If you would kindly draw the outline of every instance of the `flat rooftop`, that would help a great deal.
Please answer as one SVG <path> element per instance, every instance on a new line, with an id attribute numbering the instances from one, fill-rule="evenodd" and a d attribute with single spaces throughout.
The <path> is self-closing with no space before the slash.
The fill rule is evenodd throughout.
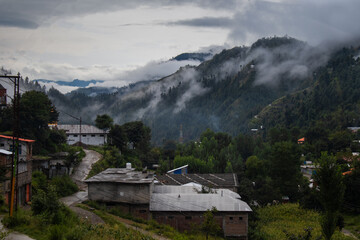
<path id="1" fill-rule="evenodd" d="M 150 174 L 146 172 L 144 173 L 139 171 L 135 171 L 135 169 L 133 168 L 109 168 L 104 171 L 84 181 L 84 182 L 89 183 L 99 182 L 116 183 L 142 184 L 143 183 L 148 184 L 152 183 L 154 179 L 153 174 Z"/>

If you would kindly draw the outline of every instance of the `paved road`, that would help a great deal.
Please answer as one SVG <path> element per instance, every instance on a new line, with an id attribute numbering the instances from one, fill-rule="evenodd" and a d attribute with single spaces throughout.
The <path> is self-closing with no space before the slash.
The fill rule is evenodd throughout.
<path id="1" fill-rule="evenodd" d="M 83 183 L 89 173 L 91 169 L 91 166 L 101 158 L 101 154 L 98 153 L 92 150 L 88 150 L 84 149 L 86 155 L 82 160 L 78 167 L 75 168 L 71 177 L 75 183 L 79 186 L 80 190 L 86 190 L 87 188 L 87 184 Z"/>
<path id="2" fill-rule="evenodd" d="M 359 239 L 357 237 L 348 230 L 343 228 L 341 232 L 345 235 L 353 238 L 354 239 Z"/>
<path id="3" fill-rule="evenodd" d="M 8 236 L 4 239 L 7 240 L 35 240 L 26 235 L 16 232 L 10 232 Z M 3 216 L 0 216 L 0 232 L 3 232 L 4 230 L 4 228 L 2 224 L 2 220 Z"/>
<path id="4" fill-rule="evenodd" d="M 91 169 L 92 164 L 96 162 L 101 159 L 101 154 L 91 150 L 85 150 L 86 156 L 82 160 L 78 167 L 75 168 L 72 175 L 70 176 L 74 182 L 78 185 L 79 189 L 82 190 L 70 196 L 65 197 L 60 199 L 61 202 L 68 206 L 80 217 L 91 222 L 93 224 L 105 223 L 100 217 L 93 213 L 75 206 L 75 205 L 84 201 L 88 199 L 88 195 L 87 186 L 83 181 L 85 180 Z"/>

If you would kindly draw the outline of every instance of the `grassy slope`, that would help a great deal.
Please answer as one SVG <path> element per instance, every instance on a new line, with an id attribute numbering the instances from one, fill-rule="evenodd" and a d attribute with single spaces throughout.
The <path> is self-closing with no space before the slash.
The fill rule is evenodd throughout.
<path id="1" fill-rule="evenodd" d="M 353 233 L 356 237 L 360 239 L 360 214 L 356 215 L 357 214 L 352 215 L 346 214 L 348 215 L 344 215 L 345 228 Z"/>
<path id="2" fill-rule="evenodd" d="M 318 213 L 314 211 L 301 209 L 298 204 L 284 204 L 282 205 L 270 206 L 258 209 L 258 215 L 259 219 L 258 224 L 256 231 L 261 233 L 264 240 L 275 240 L 286 239 L 285 230 L 290 234 L 296 234 L 294 235 L 304 234 L 304 229 L 310 227 L 313 229 L 312 232 L 313 239 L 321 235 L 321 228 L 319 223 L 320 217 Z M 352 238 L 344 236 L 343 234 L 338 231 L 336 231 L 332 239 L 335 240 L 351 240 Z"/>

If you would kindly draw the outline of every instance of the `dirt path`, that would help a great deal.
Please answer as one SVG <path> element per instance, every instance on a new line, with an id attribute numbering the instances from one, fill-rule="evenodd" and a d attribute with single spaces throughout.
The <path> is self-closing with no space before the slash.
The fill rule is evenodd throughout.
<path id="1" fill-rule="evenodd" d="M 101 154 L 98 153 L 92 150 L 88 150 L 84 149 L 84 151 L 86 155 L 82 160 L 80 164 L 74 169 L 72 174 L 71 177 L 75 183 L 79 186 L 80 190 L 85 190 L 87 189 L 87 185 L 83 182 L 85 180 L 91 169 L 92 164 L 96 162 L 101 159 Z"/>
<path id="2" fill-rule="evenodd" d="M 357 237 L 348 230 L 343 228 L 341 231 L 344 235 L 351 237 L 355 239 L 359 239 Z"/>

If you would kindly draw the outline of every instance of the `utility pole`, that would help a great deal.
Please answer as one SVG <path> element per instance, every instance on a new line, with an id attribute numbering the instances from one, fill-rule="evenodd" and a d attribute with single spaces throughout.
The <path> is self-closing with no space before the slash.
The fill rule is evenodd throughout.
<path id="1" fill-rule="evenodd" d="M 19 134 L 20 104 L 19 84 L 20 82 L 20 73 L 17 75 L 0 75 L 0 78 L 6 78 L 10 80 L 14 85 L 13 109 L 13 136 L 12 153 L 13 151 L 12 157 L 11 180 L 11 184 L 10 207 L 9 216 L 13 216 L 14 204 L 15 200 L 15 210 L 17 210 L 18 202 L 18 191 L 17 187 L 18 181 L 18 168 L 19 150 L 18 152 L 19 144 Z"/>
<path id="2" fill-rule="evenodd" d="M 79 135 L 80 133 L 79 138 L 80 146 L 82 146 L 82 138 L 81 140 L 82 134 L 82 120 L 80 116 L 79 118 L 71 115 L 65 112 L 59 111 L 79 121 L 80 124 Z"/>

